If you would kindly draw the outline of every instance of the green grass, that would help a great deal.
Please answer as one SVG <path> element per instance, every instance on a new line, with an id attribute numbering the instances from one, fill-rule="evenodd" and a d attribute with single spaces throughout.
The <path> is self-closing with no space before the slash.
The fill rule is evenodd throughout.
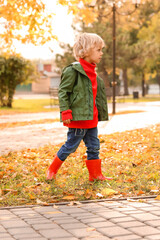
<path id="1" fill-rule="evenodd" d="M 121 98 L 120 100 L 117 96 L 117 102 L 123 102 L 123 99 L 125 103 L 130 102 L 134 102 L 132 103 L 137 102 L 147 102 L 160 101 L 160 95 L 146 95 L 145 97 L 141 97 L 141 96 L 137 99 L 133 99 L 133 97 L 133 96 L 131 95 L 122 97 Z M 111 100 L 108 101 L 111 102 Z"/>
<path id="2" fill-rule="evenodd" d="M 45 106 L 50 106 L 50 99 L 15 99 L 13 102 L 13 107 L 11 108 L 4 107 L 3 109 L 1 106 L 0 111 L 0 115 L 7 114 L 24 113 L 43 112 L 47 112 L 55 110 L 59 110 L 56 108 L 45 108 Z M 58 105 L 58 101 L 57 100 L 56 105 Z"/>

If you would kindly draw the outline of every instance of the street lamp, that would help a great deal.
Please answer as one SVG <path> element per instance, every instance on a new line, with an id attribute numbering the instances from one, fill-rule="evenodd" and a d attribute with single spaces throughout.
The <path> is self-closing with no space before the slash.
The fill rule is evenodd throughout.
<path id="1" fill-rule="evenodd" d="M 130 11 L 131 12 L 123 13 L 119 12 L 119 10 L 121 6 L 126 4 L 127 0 L 105 0 L 105 3 L 112 6 L 112 8 L 113 20 L 112 18 L 113 24 L 112 34 L 113 52 L 112 54 L 113 58 L 113 82 L 112 80 L 113 93 L 112 98 L 113 96 L 112 105 L 112 114 L 115 114 L 116 112 L 116 84 L 117 86 L 116 77 L 116 13 L 120 15 L 121 15 L 125 16 L 130 15 L 135 12 L 141 2 L 141 0 L 129 0 L 129 2 L 131 2 L 135 6 L 134 10 Z M 93 0 L 91 4 L 91 7 L 94 7 L 96 3 L 96 0 Z"/>

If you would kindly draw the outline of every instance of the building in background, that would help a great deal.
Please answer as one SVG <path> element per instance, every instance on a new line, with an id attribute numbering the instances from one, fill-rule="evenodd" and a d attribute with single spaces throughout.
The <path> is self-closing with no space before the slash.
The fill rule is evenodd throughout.
<path id="1" fill-rule="evenodd" d="M 16 92 L 19 93 L 25 92 L 30 93 L 38 93 L 36 94 L 45 93 L 49 93 L 50 88 L 58 88 L 60 83 L 60 75 L 56 73 L 56 68 L 54 64 L 47 64 L 39 63 L 37 66 L 37 67 L 39 74 L 39 78 L 37 78 L 37 80 L 29 84 L 26 84 L 18 85 L 16 89 Z"/>

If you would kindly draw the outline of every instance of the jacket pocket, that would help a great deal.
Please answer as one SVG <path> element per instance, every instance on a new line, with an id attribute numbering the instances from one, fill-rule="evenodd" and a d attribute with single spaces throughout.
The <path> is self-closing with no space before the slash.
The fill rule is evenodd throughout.
<path id="1" fill-rule="evenodd" d="M 78 93 L 77 91 L 75 94 L 70 96 L 70 108 L 76 99 L 78 94 Z"/>

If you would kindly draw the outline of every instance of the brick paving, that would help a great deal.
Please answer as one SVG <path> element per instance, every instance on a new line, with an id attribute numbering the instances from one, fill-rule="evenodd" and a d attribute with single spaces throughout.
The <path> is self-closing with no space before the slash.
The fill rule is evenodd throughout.
<path id="1" fill-rule="evenodd" d="M 72 206 L 66 203 L 56 204 L 58 205 L 42 206 L 24 206 L 4 208 L 0 208 L 0 239 L 5 240 L 51 240 L 94 240 L 92 239 L 101 240 L 106 240 L 110 239 L 117 240 L 137 240 L 141 239 L 152 240 L 156 239 L 160 240 L 160 202 L 151 197 L 143 200 L 132 200 L 134 199 L 111 201 L 112 200 L 107 200 L 95 202 L 79 202 Z M 157 214 L 151 210 L 156 208 Z"/>

